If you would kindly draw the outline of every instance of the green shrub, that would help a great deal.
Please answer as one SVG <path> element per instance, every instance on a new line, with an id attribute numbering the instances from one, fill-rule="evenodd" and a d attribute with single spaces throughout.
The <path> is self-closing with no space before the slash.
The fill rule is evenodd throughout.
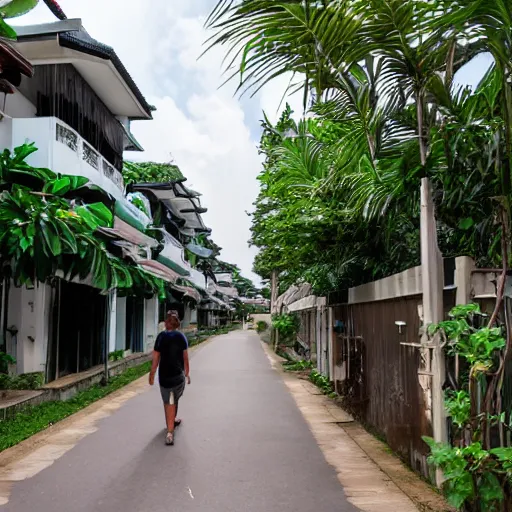
<path id="1" fill-rule="evenodd" d="M 331 383 L 328 378 L 319 372 L 317 370 L 313 369 L 310 374 L 309 378 L 316 386 L 320 388 L 323 393 L 327 395 L 331 395 L 334 391 L 333 387 Z"/>
<path id="2" fill-rule="evenodd" d="M 267 322 L 261 320 L 257 322 L 257 326 L 256 329 L 258 333 L 261 333 L 267 330 L 268 329 L 268 325 Z"/>
<path id="3" fill-rule="evenodd" d="M 300 322 L 299 317 L 295 314 L 284 314 L 280 315 L 273 315 L 272 320 L 272 327 L 279 333 L 281 345 L 284 342 L 294 342 L 294 339 L 299 330 Z"/>
<path id="4" fill-rule="evenodd" d="M 116 350 L 118 351 L 111 352 L 109 355 L 109 360 L 113 361 L 117 361 L 124 358 L 124 350 Z"/>
<path id="5" fill-rule="evenodd" d="M 283 363 L 283 368 L 284 366 L 285 371 L 295 372 L 299 372 L 313 369 L 313 365 L 314 366 L 312 361 L 304 360 L 300 360 L 302 361 L 287 361 Z"/>
<path id="6" fill-rule="evenodd" d="M 16 363 L 16 360 L 11 356 L 1 351 L 0 352 L 0 373 L 7 373 L 8 369 L 8 365 Z"/>
<path id="7" fill-rule="evenodd" d="M 11 376 L 4 374 L 0 374 L 0 389 L 4 390 L 8 389 L 15 390 L 35 390 L 40 388 L 44 383 L 44 373 L 40 372 L 34 372 L 15 376 Z"/>

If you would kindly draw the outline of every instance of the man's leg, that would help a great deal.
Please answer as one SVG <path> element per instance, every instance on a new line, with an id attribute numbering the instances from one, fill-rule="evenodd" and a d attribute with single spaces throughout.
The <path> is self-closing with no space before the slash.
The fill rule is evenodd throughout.
<path id="1" fill-rule="evenodd" d="M 174 433 L 176 413 L 176 407 L 174 391 L 173 389 L 165 388 L 161 387 L 161 392 L 164 405 L 164 409 L 167 428 L 166 443 L 168 445 L 174 445 Z"/>
<path id="2" fill-rule="evenodd" d="M 175 423 L 175 427 L 180 425 L 181 424 L 181 420 L 178 416 L 178 412 L 179 400 L 177 400 L 176 403 L 176 410 Z"/>
<path id="3" fill-rule="evenodd" d="M 176 405 L 172 404 L 164 404 L 165 413 L 167 428 L 168 432 L 174 432 L 176 415 L 176 409 L 177 409 Z"/>

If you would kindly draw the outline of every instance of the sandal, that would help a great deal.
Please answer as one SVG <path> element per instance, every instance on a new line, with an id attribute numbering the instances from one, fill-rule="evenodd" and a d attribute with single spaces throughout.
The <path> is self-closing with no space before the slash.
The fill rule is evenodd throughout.
<path id="1" fill-rule="evenodd" d="M 166 445 L 174 445 L 174 433 L 172 432 L 167 432 L 166 439 L 165 441 Z"/>

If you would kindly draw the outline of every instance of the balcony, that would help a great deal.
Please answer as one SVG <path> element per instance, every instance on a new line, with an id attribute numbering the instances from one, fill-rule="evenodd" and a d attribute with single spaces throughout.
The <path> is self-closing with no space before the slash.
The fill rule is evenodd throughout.
<path id="1" fill-rule="evenodd" d="M 116 169 L 91 146 L 74 130 L 56 117 L 42 117 L 38 118 L 16 118 L 11 121 L 11 148 L 33 141 L 39 150 L 28 157 L 27 162 L 34 167 L 46 167 L 57 173 L 86 177 L 94 184 L 113 196 L 117 200 L 121 200 L 124 196 L 124 184 L 122 174 Z M 2 133 L 0 138 L 5 141 L 9 139 L 8 134 Z M 4 131 L 9 129 L 9 124 L 4 124 L 0 129 Z"/>
<path id="2" fill-rule="evenodd" d="M 167 266 L 176 272 L 182 277 L 189 276 L 191 267 L 185 259 L 183 246 L 171 235 L 165 230 L 161 229 L 164 239 L 164 247 L 157 259 L 161 263 Z"/>

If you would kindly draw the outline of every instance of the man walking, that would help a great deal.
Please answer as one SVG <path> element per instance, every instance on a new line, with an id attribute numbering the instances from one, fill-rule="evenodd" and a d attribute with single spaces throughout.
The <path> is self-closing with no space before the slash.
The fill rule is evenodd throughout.
<path id="1" fill-rule="evenodd" d="M 190 372 L 188 352 L 188 342 L 186 336 L 178 330 L 181 325 L 177 311 L 169 311 L 165 321 L 165 330 L 158 335 L 154 346 L 152 366 L 149 378 L 150 386 L 154 384 L 156 370 L 159 369 L 159 381 L 161 393 L 164 404 L 164 409 L 167 427 L 166 445 L 174 445 L 174 433 L 175 427 L 181 425 L 181 420 L 177 418 L 178 402 L 184 391 L 185 383 L 190 384 Z"/>

